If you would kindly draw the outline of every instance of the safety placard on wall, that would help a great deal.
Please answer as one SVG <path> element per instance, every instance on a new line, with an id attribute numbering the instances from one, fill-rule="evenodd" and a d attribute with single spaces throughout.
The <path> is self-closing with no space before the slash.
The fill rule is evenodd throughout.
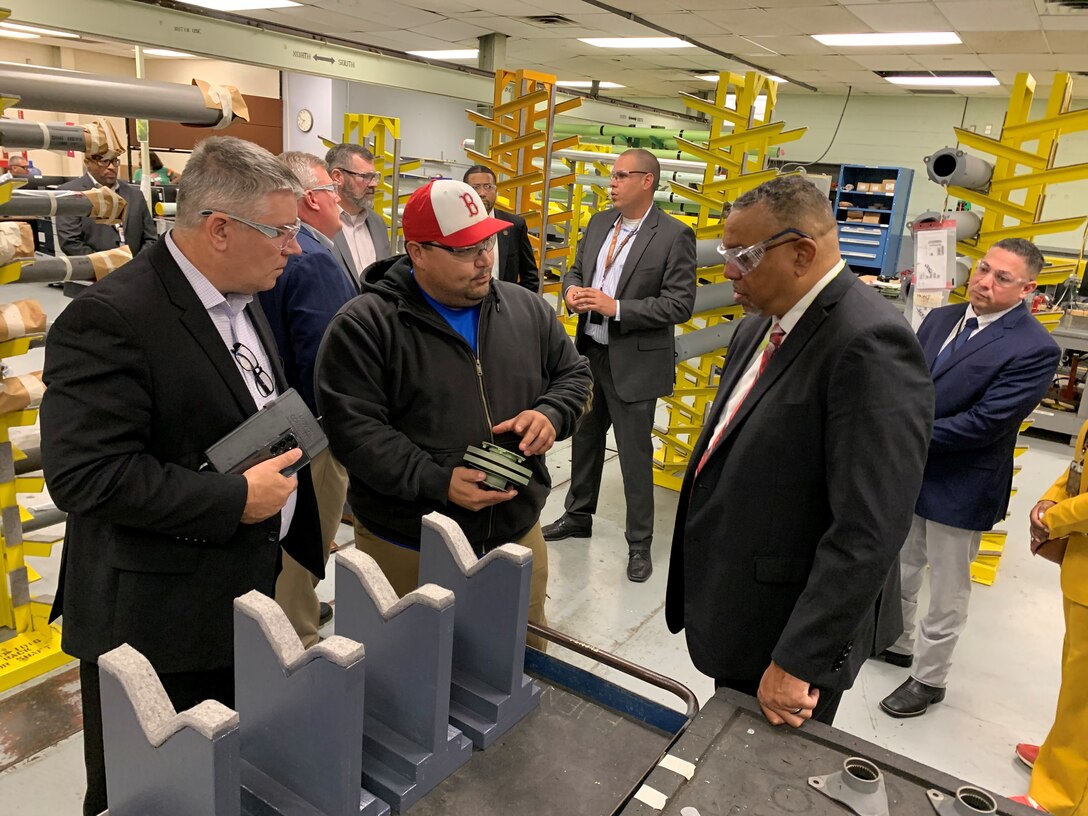
<path id="1" fill-rule="evenodd" d="M 913 297 L 910 309 L 911 326 L 916 329 L 928 313 L 946 302 L 948 290 L 953 289 L 956 260 L 956 222 L 951 220 L 916 225 L 914 232 L 914 266 Z"/>

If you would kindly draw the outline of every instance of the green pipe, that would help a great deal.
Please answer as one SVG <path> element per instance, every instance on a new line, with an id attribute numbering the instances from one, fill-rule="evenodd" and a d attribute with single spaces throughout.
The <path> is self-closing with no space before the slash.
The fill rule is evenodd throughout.
<path id="1" fill-rule="evenodd" d="M 608 125 L 598 125 L 571 123 L 557 121 L 554 125 L 554 132 L 561 135 L 600 136 L 648 139 L 661 139 L 681 137 L 693 141 L 707 141 L 710 137 L 710 130 L 674 129 Z"/>

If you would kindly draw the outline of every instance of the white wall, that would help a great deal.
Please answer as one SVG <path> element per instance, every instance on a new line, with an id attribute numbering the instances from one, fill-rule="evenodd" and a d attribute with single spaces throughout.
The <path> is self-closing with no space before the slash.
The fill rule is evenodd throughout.
<path id="1" fill-rule="evenodd" d="M 347 82 L 303 74 L 285 72 L 283 76 L 284 84 L 284 118 L 283 129 L 285 150 L 301 150 L 324 158 L 326 150 L 320 137 L 339 142 L 342 134 L 344 109 L 347 95 Z M 304 107 L 313 114 L 313 128 L 306 134 L 297 128 L 297 115 Z"/>
<path id="2" fill-rule="evenodd" d="M 466 110 L 475 108 L 476 103 L 468 100 L 434 95 L 412 90 L 354 83 L 350 83 L 346 112 L 397 117 L 401 123 L 401 153 L 406 156 L 451 161 L 467 166 L 468 162 L 461 147 L 461 141 L 474 136 L 474 125 L 467 120 Z"/>
<path id="3" fill-rule="evenodd" d="M 915 170 L 907 218 L 928 210 L 942 207 L 946 190 L 928 179 L 923 158 L 944 146 L 956 145 L 954 126 L 975 127 L 977 132 L 999 134 L 1008 102 L 1001 98 L 855 96 L 849 100 L 838 136 L 830 143 L 845 100 L 845 96 L 781 94 L 774 116 L 791 127 L 807 126 L 808 131 L 800 141 L 785 145 L 786 159 L 804 162 L 816 160 L 828 149 L 824 162 L 901 166 Z M 1044 218 L 1051 219 L 1084 215 L 1088 210 L 1088 181 L 1051 186 L 1043 211 Z M 1061 165 L 1088 161 L 1088 133 L 1062 136 L 1056 162 Z M 1065 248 L 1079 248 L 1081 233 L 1065 233 L 1041 238 L 1043 245 Z M 1033 118 L 1044 115 L 1045 93 L 1033 108 Z"/>

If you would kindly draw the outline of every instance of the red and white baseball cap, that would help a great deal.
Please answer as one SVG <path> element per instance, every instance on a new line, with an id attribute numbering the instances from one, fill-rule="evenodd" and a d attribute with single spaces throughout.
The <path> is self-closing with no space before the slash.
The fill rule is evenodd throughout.
<path id="1" fill-rule="evenodd" d="M 405 240 L 422 243 L 434 242 L 453 247 L 466 247 L 480 242 L 508 227 L 509 223 L 489 216 L 485 206 L 474 189 L 463 182 L 450 179 L 433 180 L 412 194 L 405 206 L 402 217 L 402 224 Z"/>

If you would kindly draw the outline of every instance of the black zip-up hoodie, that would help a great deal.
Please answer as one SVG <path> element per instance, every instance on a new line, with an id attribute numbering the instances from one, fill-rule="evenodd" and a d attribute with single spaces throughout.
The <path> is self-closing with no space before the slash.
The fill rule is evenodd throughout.
<path id="1" fill-rule="evenodd" d="M 332 453 L 350 472 L 349 499 L 354 514 L 371 532 L 401 544 L 418 547 L 422 516 L 435 510 L 457 520 L 478 554 L 521 538 L 536 524 L 552 484 L 542 455 L 526 460 L 535 477 L 514 499 L 475 513 L 446 501 L 453 468 L 460 465 L 467 446 L 492 440 L 514 451 L 521 439 L 512 433 L 495 439 L 490 428 L 530 408 L 547 415 L 561 440 L 572 435 L 591 398 L 591 376 L 587 360 L 578 354 L 551 307 L 539 296 L 513 284 L 494 280 L 480 311 L 477 354 L 426 301 L 412 274 L 409 257 L 402 255 L 373 264 L 364 273 L 363 294 L 346 304 L 331 321 L 319 352 L 316 373 L 317 398 Z"/>

